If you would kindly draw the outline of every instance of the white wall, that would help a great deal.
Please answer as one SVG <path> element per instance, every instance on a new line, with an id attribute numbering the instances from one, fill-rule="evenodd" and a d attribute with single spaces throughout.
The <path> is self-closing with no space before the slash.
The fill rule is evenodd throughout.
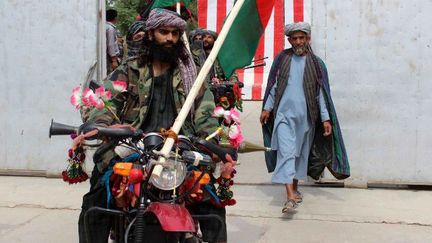
<path id="1" fill-rule="evenodd" d="M 334 99 L 339 115 L 351 164 L 352 178 L 360 181 L 404 183 L 432 183 L 432 149 L 430 148 L 432 140 L 432 131 L 428 125 L 432 123 L 432 101 L 430 93 L 432 89 L 431 71 L 432 63 L 432 33 L 430 29 L 432 1 L 428 0 L 343 0 L 335 1 L 316 0 L 312 2 L 312 32 L 313 46 L 317 54 L 324 58 L 328 66 Z"/>
<path id="2" fill-rule="evenodd" d="M 69 98 L 72 89 L 83 81 L 88 68 L 96 59 L 97 1 L 87 0 L 41 0 L 37 1 L 23 0 L 0 0 L 0 68 L 2 89 L 0 91 L 0 170 L 8 169 L 37 170 L 50 170 L 61 171 L 66 165 L 66 153 L 71 141 L 69 138 L 56 137 L 48 140 L 48 130 L 51 118 L 61 122 L 73 124 L 79 124 L 80 120 L 79 113 L 69 104 Z"/>

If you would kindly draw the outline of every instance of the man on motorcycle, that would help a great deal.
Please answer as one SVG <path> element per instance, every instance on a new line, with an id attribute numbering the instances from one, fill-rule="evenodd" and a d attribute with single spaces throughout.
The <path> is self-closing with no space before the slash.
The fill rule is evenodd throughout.
<path id="1" fill-rule="evenodd" d="M 139 57 L 123 63 L 113 71 L 104 83 L 105 88 L 113 87 L 113 81 L 122 81 L 127 83 L 127 89 L 123 92 L 118 92 L 111 90 L 113 94 L 111 111 L 94 109 L 90 111 L 89 121 L 108 126 L 119 123 L 114 117 L 112 113 L 116 114 L 122 124 L 127 124 L 138 129 L 142 129 L 145 133 L 152 132 L 159 132 L 161 128 L 169 129 L 173 124 L 176 117 L 183 105 L 196 77 L 196 68 L 192 58 L 180 37 L 186 28 L 186 22 L 178 15 L 171 11 L 163 9 L 154 9 L 150 13 L 145 25 L 144 47 Z M 95 167 L 92 173 L 90 192 L 84 195 L 81 214 L 79 220 L 79 234 L 80 242 L 87 242 L 85 237 L 84 215 L 89 208 L 94 206 L 107 207 L 107 194 L 101 179 L 113 159 L 117 156 L 114 151 L 115 144 L 106 142 L 97 149 L 94 156 Z M 181 130 L 183 134 L 204 137 L 216 130 L 219 124 L 216 118 L 211 117 L 211 113 L 215 107 L 212 93 L 203 85 L 195 101 L 190 113 Z M 109 216 L 98 214 L 91 216 L 89 221 L 92 237 L 91 242 L 101 242 L 106 243 L 110 230 L 110 220 Z M 220 238 L 221 242 L 226 241 L 226 230 L 224 225 L 224 233 Z M 221 215 L 225 220 L 225 210 Z"/>

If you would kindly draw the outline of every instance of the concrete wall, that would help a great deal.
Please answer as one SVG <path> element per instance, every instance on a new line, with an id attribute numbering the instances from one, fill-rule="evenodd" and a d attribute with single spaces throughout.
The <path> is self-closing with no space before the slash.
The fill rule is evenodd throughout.
<path id="1" fill-rule="evenodd" d="M 370 182 L 415 183 L 432 183 L 432 151 L 430 147 L 432 131 L 428 126 L 432 121 L 432 101 L 430 93 L 432 89 L 431 71 L 432 63 L 432 34 L 427 23 L 431 22 L 432 1 L 428 0 L 405 1 L 401 0 L 359 0 L 337 1 L 314 0 L 311 5 L 313 31 L 312 35 L 315 51 L 327 62 L 335 103 L 340 117 L 352 168 L 353 179 Z"/>
<path id="2" fill-rule="evenodd" d="M 84 80 L 87 70 L 96 59 L 97 2 L 90 0 L 49 0 L 31 1 L 1 0 L 0 5 L 0 71 L 2 75 L 0 97 L 0 170 L 10 169 L 31 170 L 55 170 L 59 171 L 66 166 L 65 156 L 71 140 L 67 138 L 58 138 L 48 139 L 48 130 L 51 118 L 70 124 L 79 124 L 79 113 L 69 104 L 70 91 Z"/>

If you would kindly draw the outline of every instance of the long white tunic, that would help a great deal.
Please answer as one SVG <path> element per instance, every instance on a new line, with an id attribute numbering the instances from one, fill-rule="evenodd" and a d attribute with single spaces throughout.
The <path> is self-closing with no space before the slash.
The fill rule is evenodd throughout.
<path id="1" fill-rule="evenodd" d="M 272 182 L 276 183 L 291 184 L 293 179 L 304 180 L 307 174 L 308 158 L 314 134 L 314 128 L 308 115 L 306 99 L 304 94 L 303 81 L 306 57 L 293 55 L 291 61 L 290 72 L 286 88 L 281 98 L 278 109 L 276 113 L 271 143 L 271 148 L 277 151 L 277 163 L 272 178 Z M 320 108 L 321 120 L 325 121 L 329 119 L 329 115 L 325 105 L 321 89 L 317 101 Z M 264 109 L 269 111 L 273 109 L 277 82 L 272 89 L 265 105 Z"/>

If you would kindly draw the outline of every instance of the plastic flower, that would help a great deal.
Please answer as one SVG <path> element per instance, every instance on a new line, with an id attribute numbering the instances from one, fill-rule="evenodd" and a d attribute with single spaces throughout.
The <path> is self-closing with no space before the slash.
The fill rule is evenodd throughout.
<path id="1" fill-rule="evenodd" d="M 222 107 L 221 106 L 217 106 L 214 110 L 213 113 L 213 117 L 215 117 L 219 118 L 224 117 L 226 124 L 231 124 L 231 121 L 233 121 L 237 124 L 240 124 L 240 114 L 236 109 L 232 108 L 230 110 L 226 110 Z"/>
<path id="2" fill-rule="evenodd" d="M 224 108 L 220 106 L 218 106 L 214 109 L 213 114 L 213 116 L 218 118 L 223 117 L 225 116 L 225 112 L 226 112 Z"/>
<path id="3" fill-rule="evenodd" d="M 105 90 L 104 87 L 100 87 L 95 90 L 95 94 L 98 98 L 106 101 L 112 98 L 110 97 L 112 96 L 110 91 L 109 90 Z"/>
<path id="4" fill-rule="evenodd" d="M 127 83 L 126 82 L 117 80 L 112 82 L 113 88 L 115 91 L 122 92 L 126 91 L 127 87 Z"/>
<path id="5" fill-rule="evenodd" d="M 236 124 L 240 124 L 240 114 L 236 109 L 232 108 L 231 107 L 230 113 L 230 117 Z"/>
<path id="6" fill-rule="evenodd" d="M 90 96 L 89 97 L 90 106 L 92 106 L 100 110 L 104 108 L 105 106 L 105 104 L 101 98 L 100 98 L 95 94 L 94 94 Z"/>
<path id="7" fill-rule="evenodd" d="M 244 140 L 244 138 L 241 132 L 240 126 L 235 124 L 229 127 L 228 135 L 229 139 L 229 143 L 235 148 L 239 147 L 240 145 Z"/>
<path id="8" fill-rule="evenodd" d="M 110 112 L 115 119 L 120 122 L 120 120 L 112 109 L 111 110 L 112 103 L 110 100 L 112 96 L 111 92 L 103 87 L 99 87 L 94 92 L 91 88 L 87 88 L 81 93 L 80 87 L 78 87 L 73 90 L 72 97 L 71 95 L 70 99 L 71 104 L 78 109 L 84 106 L 88 108 L 94 107 L 97 109 L 101 110 L 105 108 L 109 112 Z M 121 92 L 125 90 L 126 83 L 121 81 L 116 81 L 115 88 L 116 90 Z"/>
<path id="9" fill-rule="evenodd" d="M 83 93 L 82 96 L 82 101 L 83 105 L 90 108 L 92 105 L 90 101 L 90 97 L 93 97 L 95 95 L 93 91 L 93 90 L 89 89 L 91 88 L 86 88 Z"/>
<path id="10" fill-rule="evenodd" d="M 82 95 L 81 88 L 79 85 L 78 87 L 74 88 L 72 92 L 72 94 L 70 98 L 70 103 L 77 109 L 81 108 L 82 102 L 81 104 L 81 99 Z"/>
<path id="11" fill-rule="evenodd" d="M 111 97 L 111 92 L 107 90 L 106 90 L 102 87 L 97 88 L 94 93 L 91 90 L 86 93 L 88 97 L 88 103 L 92 106 L 100 110 L 104 108 L 106 104 L 104 103 L 107 102 Z"/>

